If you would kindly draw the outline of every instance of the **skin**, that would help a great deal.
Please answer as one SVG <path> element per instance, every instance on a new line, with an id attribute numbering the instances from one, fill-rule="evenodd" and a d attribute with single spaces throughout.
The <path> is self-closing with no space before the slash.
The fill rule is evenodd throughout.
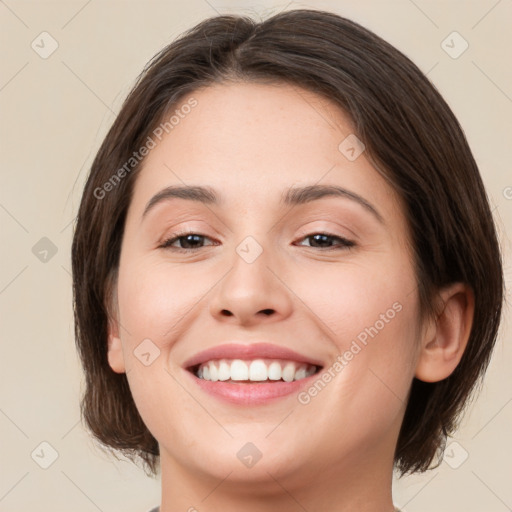
<path id="1" fill-rule="evenodd" d="M 319 510 L 372 512 L 393 511 L 391 488 L 394 451 L 413 376 L 432 382 L 449 376 L 463 354 L 471 326 L 473 300 L 469 290 L 457 283 L 439 292 L 440 315 L 420 324 L 418 296 L 406 218 L 399 198 L 363 154 L 350 162 L 337 147 L 353 130 L 349 120 L 336 105 L 310 92 L 288 85 L 224 83 L 194 92 L 198 105 L 149 153 L 136 182 L 125 226 L 117 287 L 116 312 L 109 327 L 108 358 L 113 371 L 125 372 L 142 418 L 161 446 L 162 512 L 191 510 L 234 512 Z M 228 342 L 252 343 L 263 341 L 287 347 L 325 362 L 324 372 L 364 329 L 373 325 L 396 302 L 403 307 L 307 405 L 299 404 L 296 394 L 266 405 L 248 406 L 228 404 L 206 394 L 185 373 L 183 363 L 199 351 Z M 382 215 L 383 223 L 354 200 L 328 196 L 304 205 L 282 206 L 279 201 L 284 188 L 310 184 L 335 184 L 362 196 Z M 224 199 L 219 205 L 206 205 L 181 198 L 159 203 L 141 220 L 146 203 L 165 186 L 182 184 L 212 186 Z M 182 229 L 205 236 L 187 254 L 158 246 Z M 264 249 L 252 264 L 240 257 L 235 248 L 249 235 Z M 141 363 L 132 353 L 145 338 L 161 351 L 149 367 Z M 249 441 L 263 454 L 252 468 L 245 467 L 235 454 Z M 345 248 L 334 238 L 317 245 L 311 235 L 325 232 L 354 241 L 356 246 Z"/>

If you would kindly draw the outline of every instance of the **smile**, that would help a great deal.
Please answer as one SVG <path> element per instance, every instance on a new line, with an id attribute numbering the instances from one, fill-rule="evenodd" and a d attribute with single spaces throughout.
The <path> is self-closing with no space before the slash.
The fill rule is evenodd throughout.
<path id="1" fill-rule="evenodd" d="M 222 359 L 220 360 L 212 360 L 200 365 L 195 372 L 198 378 L 213 382 L 220 381 L 253 382 L 279 381 L 290 382 L 303 379 L 316 373 L 319 368 L 315 365 L 299 363 L 292 361 L 264 359 L 246 360 L 237 359 L 231 360 Z"/>
<path id="2" fill-rule="evenodd" d="M 183 366 L 195 385 L 208 394 L 231 404 L 244 405 L 266 404 L 297 393 L 311 381 L 324 365 L 320 360 L 316 360 L 287 348 L 267 343 L 248 344 L 232 343 L 217 346 L 200 352 L 185 362 Z"/>

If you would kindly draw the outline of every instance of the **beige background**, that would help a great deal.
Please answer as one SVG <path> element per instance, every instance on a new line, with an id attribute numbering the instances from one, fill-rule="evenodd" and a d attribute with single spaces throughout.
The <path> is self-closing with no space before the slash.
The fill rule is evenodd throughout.
<path id="1" fill-rule="evenodd" d="M 114 1 L 110 0 L 32 1 L 0 0 L 0 31 L 3 65 L 0 77 L 1 145 L 0 217 L 2 238 L 0 277 L 0 308 L 2 322 L 0 416 L 0 511 L 145 512 L 159 502 L 160 485 L 128 462 L 118 462 L 99 451 L 79 423 L 80 368 L 74 346 L 71 301 L 70 252 L 73 224 L 87 170 L 125 95 L 149 58 L 182 31 L 217 12 L 263 15 L 302 6 L 331 10 L 362 23 L 402 50 L 428 75 L 448 101 L 465 130 L 484 179 L 502 240 L 508 288 L 511 284 L 512 185 L 511 161 L 512 75 L 510 63 L 512 6 L 511 0 L 437 1 L 433 0 L 297 2 L 197 0 L 178 1 Z M 465 417 L 461 428 L 438 469 L 394 483 L 395 503 L 407 512 L 504 512 L 512 508 L 511 459 L 512 389 L 510 371 L 512 362 L 510 312 L 508 306 L 495 353 L 481 393 Z M 469 48 L 455 60 L 440 45 L 455 30 L 469 43 Z M 39 55 L 52 48 L 49 36 L 38 36 L 46 30 L 59 46 L 47 59 Z M 51 462 L 52 448 L 39 444 L 45 440 L 59 455 L 46 470 L 39 465 Z M 48 241 L 38 242 L 46 236 L 58 251 L 53 255 Z M 455 39 L 452 52 L 461 48 L 462 41 Z"/>

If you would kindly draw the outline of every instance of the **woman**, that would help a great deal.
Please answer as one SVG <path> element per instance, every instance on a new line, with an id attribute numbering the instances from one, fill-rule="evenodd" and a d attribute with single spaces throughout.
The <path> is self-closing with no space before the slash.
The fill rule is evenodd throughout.
<path id="1" fill-rule="evenodd" d="M 489 361 L 499 325 L 503 292 L 502 266 L 496 234 L 481 177 L 458 122 L 435 88 L 409 59 L 370 31 L 333 13 L 296 9 L 257 23 L 243 16 L 218 16 L 202 22 L 160 52 L 142 73 L 95 157 L 82 198 L 72 248 L 76 335 L 87 384 L 81 407 L 91 432 L 106 446 L 143 461 L 149 474 L 162 470 L 161 512 L 202 510 L 380 512 L 394 510 L 390 486 L 394 467 L 402 474 L 424 471 L 439 462 L 447 435 L 453 433 L 461 413 Z"/>

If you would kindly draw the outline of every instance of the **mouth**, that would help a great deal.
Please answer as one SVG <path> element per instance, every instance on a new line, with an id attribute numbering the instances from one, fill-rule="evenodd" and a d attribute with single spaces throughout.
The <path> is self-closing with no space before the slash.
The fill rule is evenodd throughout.
<path id="1" fill-rule="evenodd" d="M 232 404 L 247 405 L 265 404 L 297 393 L 313 379 L 322 369 L 324 365 L 319 361 L 282 347 L 260 343 L 251 345 L 232 344 L 219 346 L 199 353 L 185 363 L 184 368 L 198 387 L 207 393 Z"/>
<path id="2" fill-rule="evenodd" d="M 317 365 L 285 360 L 271 359 L 256 359 L 252 360 L 232 359 L 222 359 L 218 360 L 210 360 L 204 363 L 188 368 L 198 379 L 214 382 L 261 383 L 264 382 L 289 382 L 301 380 L 319 372 L 321 367 Z"/>

